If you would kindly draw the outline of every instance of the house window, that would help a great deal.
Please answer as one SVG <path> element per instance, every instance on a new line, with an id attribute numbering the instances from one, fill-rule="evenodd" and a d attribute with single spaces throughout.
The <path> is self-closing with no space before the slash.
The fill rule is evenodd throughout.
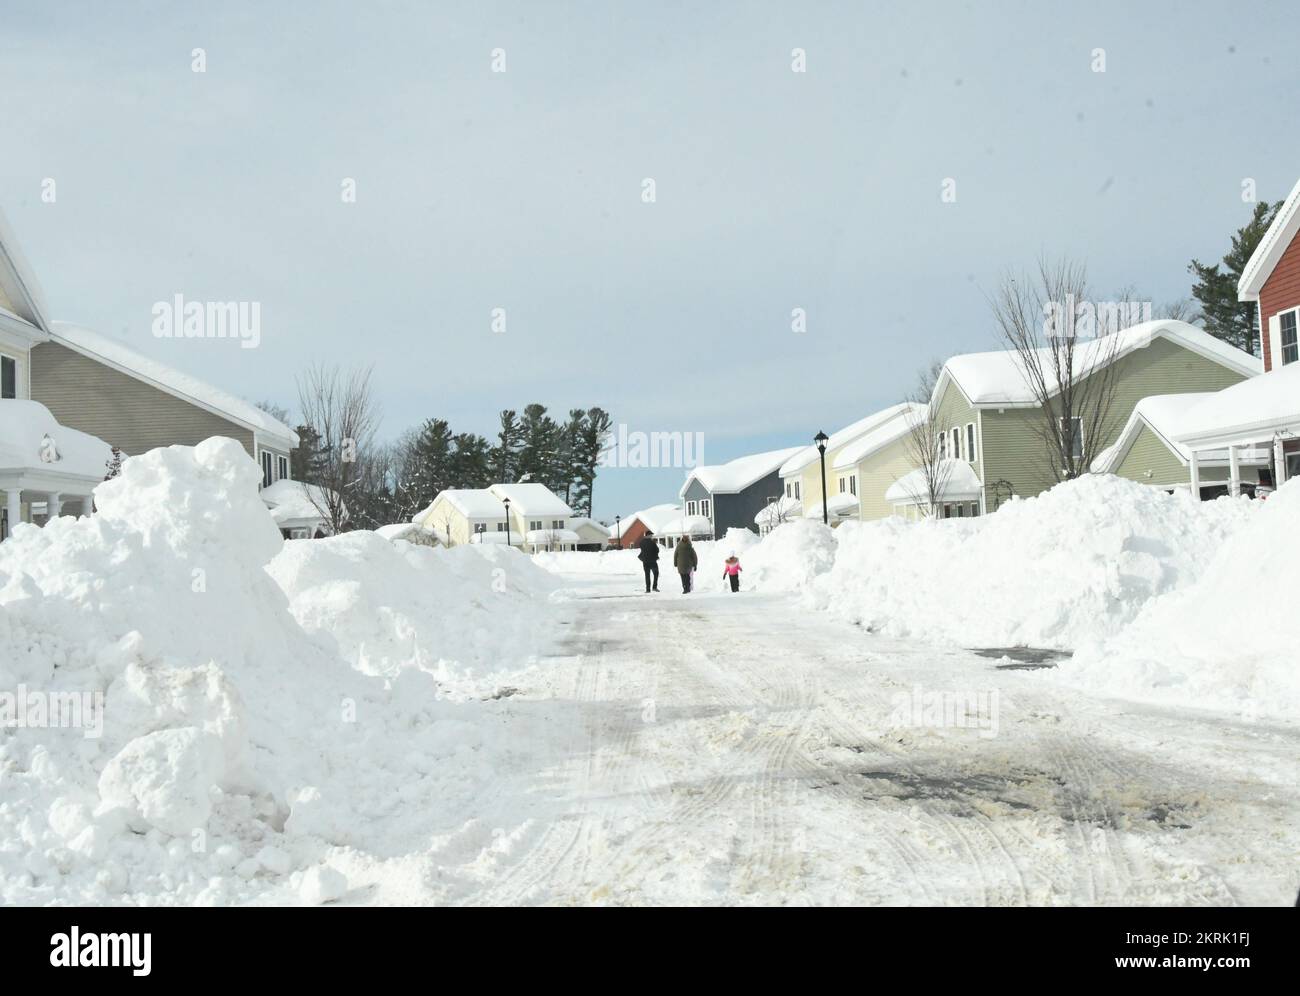
<path id="1" fill-rule="evenodd" d="M 979 502 L 970 502 L 970 517 L 978 517 L 980 513 L 979 510 Z"/>
<path id="2" fill-rule="evenodd" d="M 552 524 L 551 528 L 555 530 L 560 530 L 564 528 L 564 524 L 563 520 L 552 520 Z"/>
<path id="3" fill-rule="evenodd" d="M 850 492 L 853 496 L 857 496 L 856 483 L 856 475 L 851 475 L 849 478 L 849 486 Z"/>
<path id="4" fill-rule="evenodd" d="M 264 449 L 261 453 L 261 459 L 263 475 L 262 487 L 269 487 L 273 481 L 272 472 L 272 454 Z"/>
<path id="5" fill-rule="evenodd" d="M 947 456 L 946 449 L 946 444 L 947 436 L 944 432 L 937 435 L 937 444 L 938 456 L 941 460 Z"/>
<path id="6" fill-rule="evenodd" d="M 785 497 L 788 498 L 792 497 L 792 491 L 793 491 L 791 482 L 786 482 L 785 487 Z"/>
<path id="7" fill-rule="evenodd" d="M 846 480 L 843 476 L 838 479 L 838 490 L 841 494 L 845 492 L 846 488 Z"/>
<path id="8" fill-rule="evenodd" d="M 1300 357 L 1300 345 L 1297 338 L 1297 311 L 1293 310 L 1282 314 L 1280 320 L 1281 366 L 1297 361 Z"/>
<path id="9" fill-rule="evenodd" d="M 687 502 L 687 515 L 697 515 L 697 502 L 693 500 Z"/>
<path id="10" fill-rule="evenodd" d="M 711 517 L 711 499 L 705 499 L 700 502 L 701 514 L 705 517 Z"/>
<path id="11" fill-rule="evenodd" d="M 975 422 L 966 423 L 965 431 L 966 451 L 966 460 L 970 462 L 975 462 L 977 453 L 975 433 Z"/>
<path id="12" fill-rule="evenodd" d="M 1068 440 L 1072 453 L 1072 459 L 1081 460 L 1084 455 L 1082 416 L 1073 416 L 1071 420 L 1072 424 L 1072 438 Z M 1067 442 L 1064 437 L 1066 433 L 1065 418 L 1058 418 L 1063 446 Z"/>
<path id="13" fill-rule="evenodd" d="M 529 525 L 529 530 L 541 530 L 543 527 L 542 520 L 530 520 Z"/>
<path id="14" fill-rule="evenodd" d="M 17 361 L 13 357 L 5 356 L 0 356 L 0 399 L 17 399 Z"/>
<path id="15" fill-rule="evenodd" d="M 797 501 L 801 499 L 800 490 L 800 482 L 795 482 L 794 487 L 794 497 Z"/>
<path id="16" fill-rule="evenodd" d="M 507 528 L 507 524 L 504 522 L 497 522 L 496 525 L 496 532 L 505 532 Z"/>
<path id="17" fill-rule="evenodd" d="M 278 468 L 278 479 L 286 479 L 289 477 L 288 464 L 288 458 L 284 456 L 280 456 L 277 458 Z"/>
<path id="18" fill-rule="evenodd" d="M 951 454 L 955 459 L 961 457 L 961 434 L 958 428 L 954 427 L 950 430 L 951 444 Z"/>

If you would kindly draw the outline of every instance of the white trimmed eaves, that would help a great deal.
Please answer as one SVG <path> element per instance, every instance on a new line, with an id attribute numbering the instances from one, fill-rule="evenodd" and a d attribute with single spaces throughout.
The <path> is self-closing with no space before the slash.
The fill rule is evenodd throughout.
<path id="1" fill-rule="evenodd" d="M 1260 291 L 1274 268 L 1300 228 L 1300 180 L 1291 191 L 1277 215 L 1244 268 L 1237 288 L 1239 301 L 1258 301 Z"/>

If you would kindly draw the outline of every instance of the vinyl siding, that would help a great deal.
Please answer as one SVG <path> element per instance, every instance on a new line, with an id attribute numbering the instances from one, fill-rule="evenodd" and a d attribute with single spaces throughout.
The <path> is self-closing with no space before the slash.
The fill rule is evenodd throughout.
<path id="1" fill-rule="evenodd" d="M 983 481 L 982 466 L 979 460 L 979 420 L 977 411 L 966 399 L 960 389 L 953 381 L 949 380 L 935 407 L 935 425 L 931 427 L 931 431 L 936 433 L 942 430 L 949 435 L 949 449 L 951 438 L 951 430 L 958 427 L 964 435 L 968 423 L 976 423 L 975 459 L 969 461 L 977 476 Z"/>
<path id="2" fill-rule="evenodd" d="M 46 406 L 60 423 L 94 435 L 134 456 L 154 448 L 173 444 L 194 445 L 213 435 L 227 436 L 240 442 L 251 456 L 257 459 L 252 431 L 55 343 L 41 343 L 31 349 L 32 397 Z"/>
<path id="3" fill-rule="evenodd" d="M 913 468 L 909 454 L 907 437 L 905 436 L 863 459 L 857 466 L 859 493 L 859 512 L 861 520 L 871 520 L 885 518 L 895 513 L 893 507 L 884 500 L 885 491 Z"/>
<path id="4" fill-rule="evenodd" d="M 1114 472 L 1118 476 L 1153 486 L 1171 487 L 1190 484 L 1190 469 L 1181 462 L 1149 427 L 1145 424 Z M 1201 484 L 1227 482 L 1231 474 L 1227 466 L 1207 466 L 1202 464 L 1198 471 Z M 1252 484 L 1258 481 L 1258 468 L 1242 466 L 1241 479 Z"/>
<path id="5" fill-rule="evenodd" d="M 1151 395 L 1219 391 L 1244 379 L 1242 375 L 1162 337 L 1145 348 L 1138 349 L 1118 361 L 1118 377 L 1109 419 L 1098 449 L 1104 449 L 1116 440 L 1140 399 Z M 995 485 L 1000 479 L 1010 482 L 1014 494 L 1027 497 L 1035 495 L 1057 483 L 1051 471 L 1051 457 L 1040 433 L 1042 415 L 1037 409 L 989 408 L 980 412 L 986 473 L 983 477 L 987 510 L 995 509 Z"/>

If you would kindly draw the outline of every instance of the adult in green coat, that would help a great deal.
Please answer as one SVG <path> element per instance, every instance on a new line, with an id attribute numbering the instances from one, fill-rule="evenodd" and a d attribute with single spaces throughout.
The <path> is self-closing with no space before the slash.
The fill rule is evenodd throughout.
<path id="1" fill-rule="evenodd" d="M 690 593 L 692 573 L 697 566 L 698 558 L 689 537 L 683 537 L 679 542 L 674 553 L 674 566 L 681 577 L 683 594 Z"/>

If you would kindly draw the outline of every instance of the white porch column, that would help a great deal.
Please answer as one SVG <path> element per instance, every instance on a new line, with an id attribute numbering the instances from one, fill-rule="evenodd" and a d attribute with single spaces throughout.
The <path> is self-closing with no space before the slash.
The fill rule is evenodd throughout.
<path id="1" fill-rule="evenodd" d="M 1228 447 L 1230 470 L 1230 481 L 1229 492 L 1231 496 L 1236 497 L 1240 495 L 1241 491 L 1241 482 L 1238 448 L 1235 444 Z"/>
<path id="2" fill-rule="evenodd" d="M 1190 488 L 1191 494 L 1194 500 L 1200 500 L 1199 456 L 1198 452 L 1194 448 L 1191 452 L 1189 467 L 1190 473 Z"/>
<path id="3" fill-rule="evenodd" d="M 7 527 L 10 534 L 20 520 L 21 506 L 21 493 L 19 489 L 15 487 L 14 489 L 7 491 L 7 498 L 6 505 L 8 522 Z"/>
<path id="4" fill-rule="evenodd" d="M 1287 470 L 1284 444 L 1283 439 L 1279 438 L 1274 440 L 1273 447 L 1273 452 L 1275 471 L 1275 487 L 1279 487 L 1287 481 Z"/>
<path id="5" fill-rule="evenodd" d="M 62 508 L 62 497 L 60 492 L 52 492 L 47 494 L 47 521 L 60 515 Z"/>

